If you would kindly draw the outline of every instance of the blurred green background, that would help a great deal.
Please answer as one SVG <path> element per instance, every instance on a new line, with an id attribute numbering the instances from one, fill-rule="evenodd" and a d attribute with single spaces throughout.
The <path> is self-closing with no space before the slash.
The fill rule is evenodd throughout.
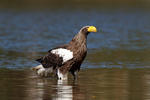
<path id="1" fill-rule="evenodd" d="M 20 9 L 20 8 L 24 9 L 28 9 L 30 8 L 35 9 L 54 8 L 60 9 L 64 8 L 68 8 L 70 7 L 75 9 L 80 7 L 81 8 L 92 8 L 90 9 L 94 8 L 92 7 L 109 9 L 116 8 L 127 8 L 125 9 L 134 8 L 140 8 L 145 9 L 150 8 L 149 3 L 150 5 L 150 1 L 148 0 L 0 0 L 0 8 L 7 8 Z"/>

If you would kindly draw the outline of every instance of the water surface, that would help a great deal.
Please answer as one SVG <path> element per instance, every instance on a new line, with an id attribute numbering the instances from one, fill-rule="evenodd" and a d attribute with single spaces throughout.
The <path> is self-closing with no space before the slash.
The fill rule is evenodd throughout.
<path id="1" fill-rule="evenodd" d="M 41 11 L 37 12 L 23 11 L 22 12 L 18 11 L 0 12 L 0 67 L 9 68 L 22 68 L 26 67 L 30 68 L 30 67 L 38 64 L 34 60 L 39 57 L 44 55 L 48 50 L 59 45 L 64 44 L 69 42 L 73 37 L 80 29 L 82 27 L 86 25 L 93 25 L 97 27 L 98 31 L 97 33 L 91 33 L 88 37 L 88 55 L 86 60 L 84 64 L 88 64 L 90 66 L 82 65 L 88 67 L 113 67 L 109 65 L 120 65 L 119 68 L 124 66 L 129 67 L 131 63 L 132 67 L 149 67 L 150 63 L 149 64 L 150 56 L 149 57 L 150 49 L 150 34 L 149 36 L 150 30 L 150 13 L 146 11 L 120 11 L 114 11 L 88 10 L 90 11 L 82 10 L 65 10 L 48 11 Z"/>
<path id="2" fill-rule="evenodd" d="M 28 70 L 11 70 L 1 69 L 0 72 L 0 89 L 1 87 L 0 94 L 0 99 L 3 100 L 56 100 L 107 100 L 146 100 L 150 99 L 150 94 L 149 96 L 150 88 L 150 71 L 146 69 L 127 69 L 109 68 L 111 69 L 103 68 L 97 68 L 93 69 L 89 69 L 83 70 L 80 73 L 77 81 L 73 81 L 71 76 L 68 76 L 71 78 L 67 81 L 69 82 L 57 80 L 53 78 L 40 78 L 38 77 L 30 71 Z"/>

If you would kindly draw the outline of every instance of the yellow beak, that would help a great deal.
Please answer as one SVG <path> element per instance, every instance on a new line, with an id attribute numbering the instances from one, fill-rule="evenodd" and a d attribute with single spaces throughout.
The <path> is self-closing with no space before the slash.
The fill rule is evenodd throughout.
<path id="1" fill-rule="evenodd" d="M 97 31 L 96 27 L 92 26 L 91 25 L 88 29 L 88 32 L 97 32 Z"/>

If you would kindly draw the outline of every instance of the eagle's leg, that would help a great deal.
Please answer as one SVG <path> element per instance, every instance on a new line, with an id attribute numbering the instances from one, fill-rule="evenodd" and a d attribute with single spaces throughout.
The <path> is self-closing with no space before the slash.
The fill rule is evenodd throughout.
<path id="1" fill-rule="evenodd" d="M 57 75 L 59 80 L 67 80 L 68 78 L 68 73 L 62 73 L 60 69 L 57 69 Z"/>
<path id="2" fill-rule="evenodd" d="M 73 76 L 74 80 L 78 79 L 77 78 L 77 71 L 71 71 L 71 73 Z"/>

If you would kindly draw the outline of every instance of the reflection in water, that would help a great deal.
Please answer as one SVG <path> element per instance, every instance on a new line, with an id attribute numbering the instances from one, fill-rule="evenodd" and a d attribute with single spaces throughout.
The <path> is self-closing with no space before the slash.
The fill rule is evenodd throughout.
<path id="1" fill-rule="evenodd" d="M 150 74 L 145 74 L 144 77 L 143 81 L 145 82 L 145 86 L 144 84 L 145 89 L 144 94 L 145 92 L 144 96 L 144 99 L 147 100 L 149 100 L 150 98 L 150 81 L 146 81 L 146 80 L 150 80 Z"/>
<path id="2" fill-rule="evenodd" d="M 103 68 L 105 69 L 90 69 L 82 70 L 79 74 L 79 79 L 75 82 L 72 81 L 74 80 L 63 81 L 51 78 L 42 78 L 38 77 L 28 70 L 14 70 L 0 69 L 0 100 L 94 100 L 145 100 L 149 100 L 150 98 L 150 70 L 143 68 L 145 69 L 121 69 L 113 68 L 107 69 Z"/>
<path id="3" fill-rule="evenodd" d="M 56 96 L 52 99 L 55 100 L 73 100 L 72 87 L 70 84 L 69 86 L 67 80 L 58 80 L 57 85 L 57 91 Z"/>
<path id="4" fill-rule="evenodd" d="M 28 86 L 27 91 L 28 89 L 28 95 L 26 99 L 24 100 L 73 100 L 72 85 L 70 85 L 68 84 L 68 80 L 61 80 L 42 78 L 34 76 L 31 72 L 29 78 L 32 78 L 32 81 L 27 81 Z"/>

